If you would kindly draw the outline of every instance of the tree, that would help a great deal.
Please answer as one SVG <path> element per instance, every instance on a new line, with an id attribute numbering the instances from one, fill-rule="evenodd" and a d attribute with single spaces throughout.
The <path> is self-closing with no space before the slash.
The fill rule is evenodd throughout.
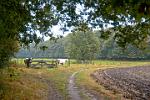
<path id="1" fill-rule="evenodd" d="M 118 31 L 120 31 L 119 36 L 117 32 L 116 35 L 116 40 L 120 41 L 116 43 L 122 44 L 120 46 L 124 47 L 127 44 L 133 43 L 133 41 L 135 46 L 139 44 L 139 42 L 146 41 L 148 36 L 149 36 L 150 20 L 149 18 L 150 14 L 150 1 L 148 0 L 0 0 L 0 41 L 2 42 L 3 40 L 11 38 L 13 43 L 13 40 L 18 42 L 22 45 L 28 45 L 28 44 L 33 42 L 38 43 L 43 39 L 39 37 L 38 38 L 37 32 L 43 35 L 42 36 L 46 36 L 53 37 L 51 30 L 52 25 L 61 24 L 63 28 L 61 28 L 65 31 L 72 26 L 77 26 L 81 25 L 81 23 L 85 22 L 89 24 L 90 27 L 95 27 L 97 26 L 101 28 L 108 25 L 108 24 L 112 24 L 114 26 L 119 26 Z M 134 29 L 138 28 L 138 37 L 135 37 L 135 38 L 137 42 L 135 42 L 131 39 L 123 39 L 128 37 L 130 38 L 130 35 L 123 36 L 127 33 L 124 29 L 122 33 L 122 27 L 120 26 L 131 26 L 131 25 L 136 27 L 132 27 L 132 34 L 135 35 L 137 34 Z M 83 6 L 80 8 L 82 8 L 78 13 L 76 10 L 78 5 Z M 5 51 L 5 49 L 1 49 L 0 53 L 1 52 Z M 144 35 L 144 39 L 142 34 L 144 29 Z M 2 61 L 4 61 L 3 57 L 0 57 Z M 9 58 L 9 52 L 7 55 Z M 87 17 L 86 19 L 83 17 Z"/>
<path id="2" fill-rule="evenodd" d="M 17 52 L 19 45 L 18 47 L 18 43 L 21 45 L 27 45 L 33 42 L 38 43 L 43 39 L 37 36 L 37 32 L 38 32 L 43 35 L 52 37 L 52 33 L 50 31 L 52 24 L 56 24 L 57 23 L 56 18 L 57 20 L 56 16 L 54 16 L 51 9 L 50 10 L 50 5 L 49 1 L 45 0 L 4 0 L 0 0 L 0 48 L 0 67 L 3 66 L 14 53 Z"/>
<path id="3" fill-rule="evenodd" d="M 104 34 L 106 33 L 103 28 L 108 26 L 111 25 L 118 28 L 117 29 L 115 36 L 115 39 L 119 45 L 120 46 L 124 48 L 129 44 L 136 45 L 134 46 L 140 47 L 142 47 L 138 44 L 142 42 L 142 46 L 143 44 L 143 40 L 146 44 L 148 42 L 147 40 L 149 36 L 150 30 L 149 32 L 150 26 L 150 1 L 148 0 L 61 0 L 61 2 L 61 4 L 57 4 L 60 3 L 60 2 L 54 1 L 53 1 L 55 6 L 56 6 L 58 12 L 60 12 L 60 15 L 66 14 L 64 15 L 68 17 L 64 19 L 66 23 L 66 26 L 72 26 L 70 25 L 76 26 L 81 25 L 79 24 L 83 21 L 89 24 L 90 27 L 99 27 L 103 33 Z M 78 4 L 82 6 L 78 13 L 76 10 Z M 110 36 L 112 35 L 110 31 L 108 30 Z M 135 38 L 133 39 L 129 39 L 131 36 Z M 127 29 L 128 30 L 129 28 L 130 32 L 125 30 Z M 85 17 L 85 16 L 87 16 L 86 20 Z"/>
<path id="4" fill-rule="evenodd" d="M 7 66 L 8 66 L 9 58 L 15 55 L 13 54 L 18 51 L 19 47 L 19 45 L 18 41 L 14 40 L 10 38 L 6 40 L 5 38 L 3 39 L 1 39 L 0 44 L 0 68 L 4 66 L 4 65 Z"/>
<path id="5" fill-rule="evenodd" d="M 150 13 L 150 1 L 148 0 L 59 0 L 61 1 L 52 0 L 52 4 L 56 6 L 57 11 L 61 13 L 62 14 L 68 14 L 67 19 L 71 19 L 70 23 L 75 24 L 75 20 L 76 20 L 80 21 L 83 17 L 82 15 L 87 15 L 88 17 L 87 21 L 94 25 L 98 25 L 103 26 L 104 23 L 110 23 L 114 25 L 116 25 L 123 24 L 119 22 L 128 22 L 128 21 L 133 23 L 135 22 L 139 22 L 141 23 L 143 18 L 148 19 L 149 19 Z M 82 8 L 77 14 L 76 10 L 77 5 L 82 5 Z M 79 16 L 81 18 L 78 20 L 78 19 Z"/>
<path id="6" fill-rule="evenodd" d="M 72 58 L 76 59 L 76 60 L 81 62 L 82 61 L 84 62 L 93 60 L 95 58 L 96 54 L 99 50 L 99 41 L 97 36 L 96 38 L 96 35 L 92 32 L 88 31 L 90 32 L 86 32 L 78 31 L 78 32 L 71 34 L 70 33 L 70 38 L 69 43 L 70 43 L 68 48 L 67 49 L 69 53 L 70 58 Z"/>

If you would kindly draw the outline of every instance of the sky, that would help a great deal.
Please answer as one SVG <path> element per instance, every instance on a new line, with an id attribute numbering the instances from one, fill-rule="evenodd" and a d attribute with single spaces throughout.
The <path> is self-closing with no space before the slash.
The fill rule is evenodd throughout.
<path id="1" fill-rule="evenodd" d="M 52 32 L 54 36 L 58 36 L 61 35 L 65 37 L 66 36 L 70 33 L 71 33 L 71 29 L 73 28 L 70 28 L 70 30 L 66 32 L 62 33 L 64 32 L 61 30 L 60 31 L 61 25 L 59 24 L 54 26 L 53 26 L 51 30 L 51 32 Z M 79 14 L 80 14 L 80 11 L 81 13 L 84 8 L 83 5 L 79 5 L 79 3 L 76 7 L 76 13 Z M 100 30 L 100 28 L 94 28 L 93 30 L 95 31 L 96 30 Z M 84 15 L 84 19 L 87 19 L 87 15 Z M 108 25 L 107 28 L 112 27 L 112 25 L 110 25 L 106 24 Z M 49 37 L 45 37 L 45 40 L 49 40 Z M 89 9 L 89 11 L 91 10 L 93 9 Z"/>
<path id="2" fill-rule="evenodd" d="M 60 25 L 56 25 L 52 27 L 51 32 L 52 32 L 55 37 L 56 35 L 56 37 L 60 35 L 65 37 L 66 36 L 70 33 L 72 32 L 68 31 L 63 33 L 63 31 L 59 29 L 62 27 Z M 46 37 L 43 39 L 48 40 L 49 40 L 49 37 Z"/>

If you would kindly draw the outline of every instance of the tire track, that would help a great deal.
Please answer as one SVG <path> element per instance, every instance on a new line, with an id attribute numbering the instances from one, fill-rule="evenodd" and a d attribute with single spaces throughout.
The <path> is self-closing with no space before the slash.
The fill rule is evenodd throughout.
<path id="1" fill-rule="evenodd" d="M 81 98 L 80 94 L 81 92 L 87 97 L 91 99 L 89 100 L 100 100 L 96 98 L 95 97 L 95 96 L 87 91 L 86 90 L 82 90 L 77 87 L 76 88 L 75 81 L 75 76 L 79 73 L 85 70 L 86 69 L 81 69 L 83 70 L 80 70 L 76 72 L 73 73 L 69 78 L 69 82 L 68 87 L 69 95 L 71 99 L 72 100 L 83 100 L 83 98 Z"/>
<path id="2" fill-rule="evenodd" d="M 79 90 L 78 90 L 76 86 L 75 88 L 75 75 L 79 72 L 74 72 L 70 77 L 69 79 L 69 83 L 68 88 L 69 94 L 71 98 L 71 100 L 81 100 L 81 98 L 79 94 Z"/>

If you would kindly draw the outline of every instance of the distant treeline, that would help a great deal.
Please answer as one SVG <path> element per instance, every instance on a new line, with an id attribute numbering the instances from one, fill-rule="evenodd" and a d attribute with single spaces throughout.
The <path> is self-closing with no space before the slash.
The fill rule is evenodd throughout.
<path id="1" fill-rule="evenodd" d="M 110 39 L 104 40 L 100 39 L 100 50 L 98 54 L 97 52 L 97 59 L 108 59 L 125 60 L 141 60 L 150 59 L 150 45 L 148 45 L 147 49 L 143 50 L 141 50 L 131 45 L 128 45 L 126 49 L 123 49 L 119 47 L 113 39 L 113 37 L 108 38 Z M 21 48 L 20 50 L 16 55 L 17 58 L 24 58 L 28 57 L 37 58 L 68 58 L 68 56 L 67 52 L 65 48 L 67 47 L 68 41 L 70 36 L 69 35 L 65 37 L 60 39 L 56 42 L 52 41 L 46 41 L 36 46 L 33 44 L 30 45 L 30 48 L 26 49 L 27 48 Z M 39 48 L 42 46 L 46 46 L 49 47 L 45 50 L 44 51 Z M 96 32 L 95 33 L 99 38 L 100 33 Z"/>

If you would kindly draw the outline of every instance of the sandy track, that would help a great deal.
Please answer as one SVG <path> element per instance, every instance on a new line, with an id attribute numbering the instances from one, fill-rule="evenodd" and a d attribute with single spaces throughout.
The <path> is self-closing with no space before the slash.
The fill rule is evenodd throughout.
<path id="1" fill-rule="evenodd" d="M 81 100 L 81 98 L 79 94 L 79 90 L 78 90 L 76 86 L 75 88 L 75 75 L 79 72 L 75 72 L 70 76 L 69 80 L 68 89 L 71 100 Z"/>
<path id="2" fill-rule="evenodd" d="M 39 75 L 35 75 L 29 74 L 25 76 L 31 77 L 37 80 L 47 84 L 48 86 L 48 98 L 46 99 L 51 100 L 63 100 L 65 99 L 61 96 L 63 95 L 60 95 L 60 94 L 56 88 L 55 89 L 54 83 L 47 79 L 49 78 L 44 76 Z M 39 93 L 39 95 L 40 95 L 40 94 Z"/>
<path id="3" fill-rule="evenodd" d="M 70 76 L 69 80 L 68 89 L 69 95 L 71 99 L 72 100 L 85 100 L 85 98 L 82 98 L 80 95 L 81 91 L 83 95 L 87 97 L 91 100 L 103 100 L 99 98 L 98 97 L 100 96 L 96 96 L 94 95 L 90 92 L 85 89 L 81 88 L 83 89 L 80 88 L 80 90 L 77 86 L 76 88 L 75 79 L 76 74 L 80 73 L 81 72 L 85 70 L 81 70 L 76 72 L 75 72 Z"/>

